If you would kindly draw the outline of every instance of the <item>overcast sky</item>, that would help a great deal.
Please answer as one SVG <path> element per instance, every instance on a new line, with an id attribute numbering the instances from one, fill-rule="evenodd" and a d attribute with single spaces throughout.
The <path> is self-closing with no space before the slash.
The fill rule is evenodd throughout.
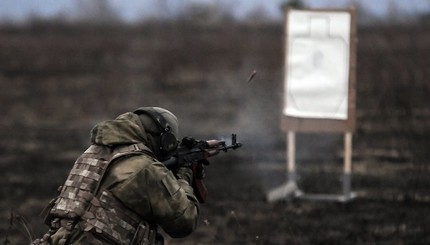
<path id="1" fill-rule="evenodd" d="M 233 10 L 236 16 L 245 16 L 248 12 L 257 8 L 262 8 L 271 16 L 278 18 L 282 15 L 279 8 L 280 4 L 286 0 L 109 0 L 112 5 L 124 19 L 129 20 L 140 19 L 151 16 L 163 7 L 167 7 L 167 13 L 172 13 L 189 3 L 206 3 L 221 4 Z M 58 15 L 73 16 L 75 13 L 77 0 L 0 0 L 0 20 L 8 19 L 19 20 L 24 20 L 29 14 L 44 16 L 53 16 Z M 430 12 L 430 0 L 356 0 L 374 14 L 382 17 L 388 13 L 391 5 L 395 4 L 400 12 L 408 14 Z M 352 0 L 306 0 L 304 1 L 308 6 L 317 8 L 332 7 L 340 7 L 349 6 Z M 82 0 L 86 2 L 91 0 Z"/>

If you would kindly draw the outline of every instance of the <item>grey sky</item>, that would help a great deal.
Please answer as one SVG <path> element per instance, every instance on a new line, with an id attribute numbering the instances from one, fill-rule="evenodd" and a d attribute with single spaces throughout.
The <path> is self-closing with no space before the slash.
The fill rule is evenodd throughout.
<path id="1" fill-rule="evenodd" d="M 234 1 L 228 0 L 109 0 L 113 7 L 117 9 L 121 16 L 129 20 L 145 18 L 152 15 L 156 15 L 157 10 L 167 7 L 167 13 L 172 12 L 184 6 L 184 3 L 206 3 L 221 4 L 234 10 L 233 12 L 238 16 L 244 16 L 252 10 L 258 8 L 262 8 L 271 16 L 278 19 L 281 15 L 279 5 L 285 0 L 238 0 Z M 8 19 L 21 20 L 30 15 L 51 16 L 59 15 L 72 16 L 75 14 L 76 6 L 76 0 L 0 0 L 0 19 Z M 426 12 L 430 12 L 430 0 L 356 0 L 374 14 L 378 16 L 385 16 L 395 3 L 399 12 L 410 14 Z M 308 6 L 317 8 L 334 7 L 342 7 L 349 6 L 352 0 L 304 0 Z"/>

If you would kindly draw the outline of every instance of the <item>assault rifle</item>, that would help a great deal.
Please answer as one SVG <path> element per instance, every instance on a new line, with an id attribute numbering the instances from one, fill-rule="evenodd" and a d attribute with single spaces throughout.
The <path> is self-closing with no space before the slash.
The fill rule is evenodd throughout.
<path id="1" fill-rule="evenodd" d="M 207 196 L 207 189 L 203 182 L 204 176 L 205 178 L 204 166 L 209 164 L 208 158 L 216 155 L 221 152 L 227 152 L 228 150 L 240 148 L 243 145 L 237 141 L 236 134 L 232 134 L 231 145 L 227 145 L 224 140 L 197 140 L 191 137 L 184 137 L 172 157 L 162 163 L 170 170 L 174 170 L 182 166 L 192 167 L 193 173 L 193 186 L 195 194 L 200 203 L 204 203 Z"/>

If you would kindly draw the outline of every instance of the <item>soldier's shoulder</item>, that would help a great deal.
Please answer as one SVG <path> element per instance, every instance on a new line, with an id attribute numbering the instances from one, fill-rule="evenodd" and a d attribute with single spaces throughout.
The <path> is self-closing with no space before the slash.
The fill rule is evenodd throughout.
<path id="1" fill-rule="evenodd" d="M 126 156 L 120 159 L 117 160 L 119 161 L 115 164 L 114 162 L 114 165 L 119 165 L 119 166 L 132 168 L 136 170 L 149 167 L 150 166 L 155 162 L 158 161 L 151 156 L 147 154 L 140 154 L 138 155 L 132 155 Z"/>

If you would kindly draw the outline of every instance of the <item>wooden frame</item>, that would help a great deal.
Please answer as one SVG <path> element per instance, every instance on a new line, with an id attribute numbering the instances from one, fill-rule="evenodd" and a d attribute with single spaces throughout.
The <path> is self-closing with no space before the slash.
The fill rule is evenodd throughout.
<path id="1" fill-rule="evenodd" d="M 350 60 L 349 67 L 347 116 L 346 120 L 334 119 L 303 118 L 288 116 L 282 113 L 281 124 L 281 129 L 287 133 L 287 164 L 286 168 L 288 181 L 284 184 L 270 191 L 267 195 L 267 200 L 270 202 L 291 197 L 314 200 L 334 201 L 345 202 L 355 198 L 355 193 L 351 192 L 352 154 L 352 134 L 355 129 L 355 122 L 356 79 L 356 12 L 353 7 L 348 10 L 341 10 L 327 9 L 319 10 L 303 9 L 307 11 L 346 12 L 350 13 L 351 17 L 350 28 L 349 56 Z M 303 192 L 297 185 L 295 153 L 296 149 L 296 132 L 344 132 L 344 157 L 342 194 L 308 194 Z M 287 44 L 288 24 L 288 12 L 292 10 L 287 8 L 285 16 L 285 24 L 284 43 Z M 286 73 L 287 55 L 288 49 L 287 45 L 284 45 L 284 59 L 285 63 L 284 68 L 284 79 Z M 284 95 L 283 105 L 286 103 Z"/>

